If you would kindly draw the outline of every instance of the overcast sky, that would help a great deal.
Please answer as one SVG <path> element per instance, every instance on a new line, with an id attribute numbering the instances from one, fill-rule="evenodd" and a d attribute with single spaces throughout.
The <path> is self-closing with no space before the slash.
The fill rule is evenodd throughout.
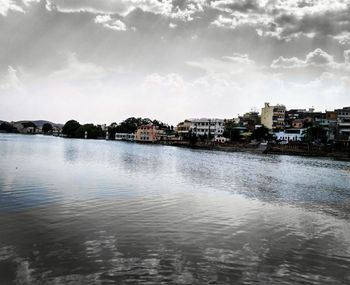
<path id="1" fill-rule="evenodd" d="M 289 108 L 315 108 L 322 111 L 350 105 L 350 0 L 145 0 L 0 0 L 0 120 L 45 119 L 62 123 L 73 118 L 81 122 L 105 123 L 118 122 L 130 116 L 150 117 L 174 124 L 186 118 L 201 117 L 232 118 L 253 108 L 260 109 L 265 102 L 282 103 Z"/>

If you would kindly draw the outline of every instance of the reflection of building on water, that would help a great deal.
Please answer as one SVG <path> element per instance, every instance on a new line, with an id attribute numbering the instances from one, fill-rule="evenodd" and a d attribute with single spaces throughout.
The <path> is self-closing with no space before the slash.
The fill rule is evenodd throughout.
<path id="1" fill-rule="evenodd" d="M 131 141 L 134 141 L 135 139 L 135 135 L 132 133 L 116 133 L 115 136 L 115 140 Z"/>

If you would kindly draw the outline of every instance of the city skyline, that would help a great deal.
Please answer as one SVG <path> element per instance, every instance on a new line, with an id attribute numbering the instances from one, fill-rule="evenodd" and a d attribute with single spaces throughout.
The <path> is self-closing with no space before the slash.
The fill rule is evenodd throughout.
<path id="1" fill-rule="evenodd" d="M 71 118 L 82 122 L 109 123 L 122 120 L 130 116 L 149 117 L 173 124 L 184 118 L 204 117 L 221 118 L 231 118 L 255 108 L 260 110 L 265 102 L 285 104 L 289 108 L 313 108 L 322 111 L 350 106 L 349 90 L 350 82 L 350 21 L 347 16 L 350 10 L 349 1 L 270 1 L 256 0 L 232 1 L 226 0 L 210 1 L 200 0 L 178 1 L 139 0 L 105 1 L 52 1 L 28 0 L 18 1 L 2 0 L 0 4 L 0 62 L 0 119 L 10 121 L 26 119 L 45 119 L 62 124 Z"/>

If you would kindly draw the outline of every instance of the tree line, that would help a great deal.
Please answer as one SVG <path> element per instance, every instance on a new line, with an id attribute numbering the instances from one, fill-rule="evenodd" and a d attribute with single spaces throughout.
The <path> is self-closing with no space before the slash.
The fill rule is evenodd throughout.
<path id="1" fill-rule="evenodd" d="M 168 135 L 174 131 L 174 127 L 157 120 L 152 120 L 148 118 L 140 118 L 130 117 L 120 123 L 119 124 L 115 122 L 106 128 L 108 129 L 103 130 L 101 125 L 87 124 L 81 125 L 78 121 L 74 120 L 70 120 L 64 125 L 62 129 L 62 133 L 67 137 L 72 138 L 85 138 L 85 131 L 87 134 L 87 138 L 95 139 L 98 138 L 105 138 L 106 135 L 106 131 L 108 131 L 108 139 L 114 139 L 116 133 L 134 133 L 139 126 L 147 124 L 152 124 L 165 131 Z"/>

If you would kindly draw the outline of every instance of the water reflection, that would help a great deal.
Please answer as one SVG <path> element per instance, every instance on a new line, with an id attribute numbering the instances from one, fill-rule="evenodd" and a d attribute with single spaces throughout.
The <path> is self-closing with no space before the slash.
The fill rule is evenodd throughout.
<path id="1" fill-rule="evenodd" d="M 6 140 L 0 140 L 0 156 L 6 159 L 0 161 L 0 284 L 231 284 L 345 284 L 350 282 L 350 227 L 349 218 L 350 178 L 344 170 L 349 168 L 349 163 L 314 159 L 200 151 L 168 147 L 99 141 L 67 140 L 55 138 L 10 136 L 2 135 Z M 44 160 L 40 145 L 48 150 Z"/>

